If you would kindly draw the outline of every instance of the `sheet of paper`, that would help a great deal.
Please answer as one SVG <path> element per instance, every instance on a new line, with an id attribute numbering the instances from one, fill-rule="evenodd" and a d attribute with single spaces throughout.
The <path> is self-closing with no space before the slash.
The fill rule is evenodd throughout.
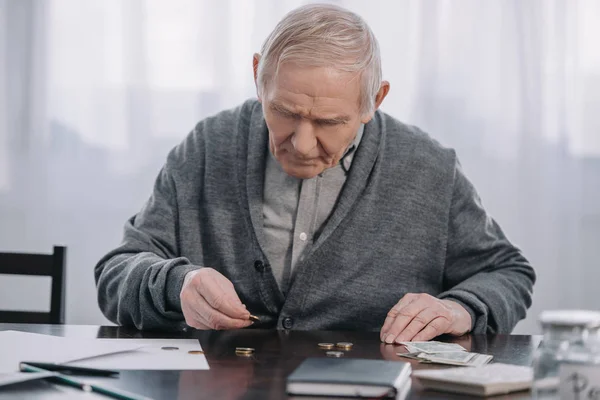
<path id="1" fill-rule="evenodd" d="M 106 344 L 128 342 L 135 346 L 136 350 L 86 359 L 67 363 L 71 365 L 93 368 L 127 370 L 208 370 L 209 366 L 205 356 L 201 354 L 190 354 L 189 351 L 202 351 L 201 345 L 197 339 L 95 339 Z M 166 350 L 162 347 L 174 347 L 178 349 Z"/>
<path id="2" fill-rule="evenodd" d="M 14 372 L 15 373 L 0 374 L 0 387 L 14 384 L 24 382 L 36 380 L 46 378 L 55 374 L 51 372 L 32 373 L 28 373 Z"/>
<path id="3" fill-rule="evenodd" d="M 19 371 L 19 363 L 23 361 L 30 361 L 60 363 L 107 354 L 122 352 L 136 349 L 141 346 L 134 341 L 122 340 L 106 342 L 99 339 L 81 339 L 70 337 L 68 338 L 17 331 L 0 331 L 0 373 L 10 373 Z"/>

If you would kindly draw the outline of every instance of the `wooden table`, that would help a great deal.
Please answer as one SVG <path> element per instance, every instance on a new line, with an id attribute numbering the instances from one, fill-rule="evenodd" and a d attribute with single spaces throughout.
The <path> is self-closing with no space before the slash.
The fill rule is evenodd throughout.
<path id="1" fill-rule="evenodd" d="M 355 345 L 346 357 L 408 361 L 397 356 L 396 352 L 405 350 L 402 346 L 380 344 L 378 332 L 315 331 L 283 331 L 250 329 L 234 331 L 197 331 L 174 333 L 141 332 L 130 328 L 98 326 L 62 325 L 0 324 L 0 330 L 15 330 L 78 338 L 199 338 L 211 369 L 204 371 L 123 371 L 118 379 L 109 379 L 111 385 L 156 399 L 292 399 L 285 394 L 285 378 L 307 357 L 323 357 L 325 352 L 317 347 L 318 342 L 351 342 Z M 460 338 L 444 338 L 448 341 L 459 343 L 470 351 L 494 355 L 494 361 L 521 365 L 531 365 L 532 355 L 540 340 L 539 336 L 511 335 L 468 335 Z M 0 389 L 0 400 L 17 398 L 38 399 L 63 398 L 66 390 L 70 398 L 91 398 L 70 388 L 56 389 L 55 385 L 44 382 L 34 382 Z M 425 391 L 414 381 L 409 399 L 461 399 L 469 397 L 429 391 Z M 252 347 L 257 350 L 252 358 L 242 358 L 235 355 L 235 347 Z M 510 396 L 493 397 L 496 399 L 519 399 L 530 398 L 529 393 L 521 393 Z M 413 369 L 441 367 L 413 362 Z"/>

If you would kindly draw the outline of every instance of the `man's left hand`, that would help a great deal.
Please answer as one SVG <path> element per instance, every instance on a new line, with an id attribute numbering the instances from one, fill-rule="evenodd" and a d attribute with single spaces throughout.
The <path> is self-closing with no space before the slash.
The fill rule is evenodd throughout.
<path id="1" fill-rule="evenodd" d="M 459 336 L 470 331 L 472 322 L 470 314 L 459 304 L 450 300 L 442 300 L 425 293 L 416 294 L 410 293 L 404 296 L 388 313 L 380 334 L 381 340 L 386 343 L 409 341 L 426 341 L 443 334 L 448 334 Z"/>

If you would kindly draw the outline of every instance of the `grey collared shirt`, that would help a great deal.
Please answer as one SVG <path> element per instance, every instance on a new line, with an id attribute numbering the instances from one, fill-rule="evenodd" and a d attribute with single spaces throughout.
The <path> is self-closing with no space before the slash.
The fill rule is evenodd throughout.
<path id="1" fill-rule="evenodd" d="M 347 172 L 350 168 L 354 154 L 363 135 L 364 126 L 362 124 L 353 142 L 342 159 L 337 165 L 310 179 L 301 179 L 293 177 L 287 174 L 269 151 L 266 164 L 263 199 L 263 208 L 265 243 L 265 251 L 275 277 L 283 294 L 286 295 L 293 276 L 294 268 L 308 250 L 318 236 L 332 211 L 346 179 Z"/>

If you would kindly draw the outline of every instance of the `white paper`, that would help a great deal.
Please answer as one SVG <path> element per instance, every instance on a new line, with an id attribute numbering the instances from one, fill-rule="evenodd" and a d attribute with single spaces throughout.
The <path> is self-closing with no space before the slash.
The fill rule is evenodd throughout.
<path id="1" fill-rule="evenodd" d="M 53 372 L 40 372 L 28 373 L 14 372 L 16 373 L 0 374 L 0 387 L 14 384 L 24 382 L 42 379 L 55 375 Z"/>
<path id="2" fill-rule="evenodd" d="M 108 344 L 125 342 L 130 343 L 137 348 L 136 350 L 81 360 L 67 363 L 70 365 L 103 369 L 132 370 L 208 370 L 209 366 L 204 355 L 194 354 L 188 354 L 190 350 L 201 351 L 201 345 L 197 339 L 96 339 L 96 341 Z M 162 347 L 177 347 L 177 350 L 163 350 Z"/>
<path id="3" fill-rule="evenodd" d="M 105 339 L 61 337 L 14 331 L 0 331 L 0 373 L 11 373 L 19 370 L 19 363 L 23 361 L 56 363 L 105 369 L 130 370 L 207 370 L 209 367 L 205 355 L 189 354 L 190 350 L 202 350 L 199 341 L 195 339 Z M 179 348 L 177 350 L 162 350 L 166 346 Z"/>
<path id="4" fill-rule="evenodd" d="M 107 354 L 133 350 L 139 347 L 138 343 L 123 340 L 108 342 L 104 342 L 99 339 L 81 339 L 70 337 L 61 337 L 24 332 L 12 331 L 0 331 L 0 373 L 10 373 L 19 371 L 19 363 L 23 361 L 39 362 L 60 363 Z"/>

